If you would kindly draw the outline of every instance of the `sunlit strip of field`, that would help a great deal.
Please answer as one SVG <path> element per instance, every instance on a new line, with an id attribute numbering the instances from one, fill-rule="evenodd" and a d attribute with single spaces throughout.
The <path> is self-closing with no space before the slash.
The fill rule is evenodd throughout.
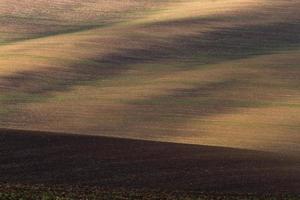
<path id="1" fill-rule="evenodd" d="M 221 1 L 201 1 L 176 2 L 153 13 L 147 13 L 138 19 L 131 19 L 105 27 L 101 27 L 16 42 L 0 46 L 0 125 L 5 127 L 93 134 L 154 140 L 214 145 L 290 153 L 296 153 L 299 148 L 299 137 L 297 133 L 299 129 L 299 59 L 300 27 L 297 1 L 252 1 L 225 0 Z"/>
<path id="2" fill-rule="evenodd" d="M 210 18 L 202 20 L 201 18 L 194 21 L 195 16 L 191 19 L 186 19 L 178 24 L 173 25 L 174 21 L 160 25 L 160 23 L 147 26 L 136 26 L 125 24 L 119 24 L 112 27 L 96 29 L 70 34 L 66 34 L 22 42 L 4 46 L 0 48 L 1 56 L 1 68 L 0 72 L 2 76 L 7 76 L 15 74 L 30 73 L 32 71 L 40 71 L 47 70 L 53 68 L 51 75 L 57 70 L 77 66 L 77 68 L 85 68 L 89 69 L 94 66 L 101 69 L 100 65 L 108 65 L 124 61 L 123 57 L 135 55 L 126 55 L 133 51 L 137 52 L 141 50 L 147 54 L 148 60 L 155 59 L 160 55 L 153 54 L 151 49 L 156 48 L 158 52 L 163 51 L 163 56 L 172 59 L 179 57 L 185 52 L 195 57 L 189 58 L 192 60 L 197 56 L 206 57 L 208 52 L 213 59 L 217 62 L 225 57 L 240 56 L 239 54 L 244 52 L 248 56 L 254 53 L 264 53 L 255 51 L 268 47 L 268 51 L 272 50 L 272 45 L 279 46 L 293 44 L 298 40 L 293 38 L 297 33 L 297 25 L 291 24 L 298 18 L 291 13 L 289 14 L 295 18 L 291 23 L 287 23 L 286 27 L 280 24 L 282 20 L 269 22 L 270 30 L 266 36 L 271 37 L 269 42 L 267 37 L 265 42 L 258 39 L 265 36 L 263 34 L 253 35 L 253 40 L 239 36 L 239 34 L 247 34 L 249 27 L 254 32 L 262 33 L 267 30 L 261 28 L 260 24 L 273 18 L 270 14 L 257 21 L 258 24 L 252 24 L 253 27 L 246 26 L 240 21 L 253 22 L 250 15 L 227 15 L 218 17 L 210 22 Z M 286 28 L 296 28 L 294 33 L 286 32 L 283 41 L 278 41 L 279 36 L 274 38 L 270 32 L 277 30 L 277 26 L 281 32 Z M 187 36 L 192 37 L 190 42 L 183 43 L 177 40 Z M 224 22 L 223 17 L 233 17 L 234 20 Z M 173 51 L 179 47 L 189 45 L 185 49 Z M 285 9 L 277 15 L 286 15 Z M 136 55 L 137 62 L 143 62 L 138 60 L 140 55 Z M 195 44 L 200 43 L 196 47 L 188 43 Z M 260 42 L 266 43 L 260 47 Z M 237 47 L 234 45 L 242 45 L 246 46 Z M 202 13 L 200 7 L 198 13 Z M 218 38 L 223 39 L 218 42 Z M 233 53 L 230 48 L 234 48 Z M 71 78 L 72 73 L 68 74 Z M 241 48 L 241 51 L 235 51 Z M 265 13 L 264 9 L 261 14 Z M 216 41 L 213 43 L 209 40 Z M 257 49 L 254 45 L 258 45 Z M 89 71 L 84 69 L 81 71 Z"/>
<path id="3" fill-rule="evenodd" d="M 1 48 L 1 74 L 30 70 L 35 68 L 39 69 L 47 67 L 51 67 L 51 61 L 61 60 L 65 63 L 54 63 L 58 68 L 66 66 L 69 60 L 76 63 L 76 59 L 72 61 L 73 58 L 88 59 L 95 57 L 99 57 L 105 53 L 110 55 L 112 52 L 108 50 L 114 50 L 116 51 L 122 48 L 126 48 L 130 44 L 132 49 L 133 44 L 125 40 L 129 40 L 128 33 L 135 31 L 136 27 L 131 25 L 131 26 L 126 25 L 124 26 L 118 24 L 104 30 L 101 27 L 100 29 L 94 28 L 94 30 L 81 32 L 83 34 L 66 34 L 34 40 L 31 40 L 11 45 L 7 45 Z M 181 32 L 177 32 L 176 35 L 185 35 L 190 32 L 189 28 Z M 150 15 L 150 17 L 146 17 L 154 20 L 158 19 L 156 15 Z M 34 27 L 26 27 L 26 26 L 21 29 L 30 30 L 34 30 Z M 188 4 L 188 6 L 180 6 L 179 8 L 185 9 L 185 7 L 189 7 L 192 5 Z M 13 27 L 9 32 L 13 32 L 18 29 Z M 157 34 L 165 33 L 167 31 L 157 31 Z M 136 20 L 127 22 L 130 24 L 134 24 Z M 167 37 L 174 32 L 170 32 L 164 37 Z M 193 13 L 194 17 L 198 16 L 197 13 Z M 76 48 L 81 46 L 80 51 Z M 25 21 L 32 21 L 29 19 L 25 19 Z M 52 30 L 44 30 L 48 32 Z M 166 12 L 163 10 L 159 12 Z M 15 23 L 11 23 L 10 24 L 15 25 Z M 83 56 L 79 57 L 81 53 Z M 9 3 L 4 5 L 10 5 Z M 206 9 L 200 9 L 200 11 Z"/>
<path id="4" fill-rule="evenodd" d="M 133 18 L 137 18 L 144 11 L 151 10 L 167 3 L 167 1 L 162 1 L 158 2 L 141 0 L 142 1 L 131 0 L 121 1 L 112 0 L 108 1 L 104 0 L 89 1 L 67 0 L 52 0 L 54 1 L 40 0 L 36 1 L 30 0 L 2 0 L 0 3 L 0 44 L 4 44 L 19 41 L 41 37 L 45 37 L 53 35 L 79 31 L 105 26 L 115 23 L 124 21 Z"/>
<path id="5" fill-rule="evenodd" d="M 59 131 L 134 138 L 188 143 L 273 151 L 284 153 L 298 153 L 299 145 L 299 97 L 299 70 L 293 65 L 299 63 L 298 50 L 284 53 L 239 60 L 220 64 L 203 66 L 199 69 L 171 71 L 161 69 L 175 66 L 166 64 L 158 66 L 151 64 L 142 66 L 138 65 L 127 72 L 110 79 L 96 81 L 90 85 L 74 87 L 70 92 L 51 92 L 51 98 L 40 103 L 28 103 L 19 110 L 24 118 L 15 117 L 11 122 L 12 127 L 21 128 L 20 119 L 24 123 L 24 127 L 39 130 Z"/>

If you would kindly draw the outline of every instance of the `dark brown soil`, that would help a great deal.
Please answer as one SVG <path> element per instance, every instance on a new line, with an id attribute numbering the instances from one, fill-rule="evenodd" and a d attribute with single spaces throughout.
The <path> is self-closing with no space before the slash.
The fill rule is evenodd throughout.
<path id="1" fill-rule="evenodd" d="M 0 130 L 0 185 L 11 184 L 59 186 L 58 185 L 107 188 L 114 191 L 120 188 L 127 190 L 149 190 L 195 192 L 255 193 L 288 193 L 300 194 L 300 159 L 271 153 L 228 148 L 178 144 L 122 139 L 88 136 L 71 135 L 52 133 L 43 133 L 26 131 Z"/>

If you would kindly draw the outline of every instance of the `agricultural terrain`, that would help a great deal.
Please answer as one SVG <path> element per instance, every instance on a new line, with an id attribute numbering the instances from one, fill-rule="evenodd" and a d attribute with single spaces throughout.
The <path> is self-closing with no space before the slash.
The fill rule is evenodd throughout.
<path id="1" fill-rule="evenodd" d="M 132 190 L 159 190 L 188 192 L 201 192 L 242 193 L 300 193 L 300 1 L 295 0 L 125 0 L 0 0 L 0 191 L 8 185 L 24 187 L 36 185 L 57 185 L 99 187 L 102 192 L 109 186 L 109 191 Z"/>

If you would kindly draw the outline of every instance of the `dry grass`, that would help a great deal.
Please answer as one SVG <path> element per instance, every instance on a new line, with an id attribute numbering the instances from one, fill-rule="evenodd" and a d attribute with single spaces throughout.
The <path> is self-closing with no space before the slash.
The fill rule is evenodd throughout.
<path id="1" fill-rule="evenodd" d="M 114 23 L 126 20 L 128 18 L 137 17 L 139 12 L 156 7 L 164 3 L 164 0 L 160 3 L 152 3 L 149 1 L 145 1 L 127 0 L 122 2 L 115 0 L 80 1 L 76 0 L 57 0 L 51 1 L 43 0 L 33 1 L 31 0 L 11 1 L 4 0 L 0 2 L 0 23 L 1 27 L 0 30 L 1 38 L 0 42 L 11 42 L 17 40 L 21 40 L 58 34 L 62 33 L 88 29 L 94 26 L 101 26 L 107 24 Z"/>
<path id="2" fill-rule="evenodd" d="M 51 92 L 49 101 L 38 103 L 28 103 L 22 107 L 24 117 L 21 121 L 32 129 L 42 130 L 72 132 L 104 135 L 186 143 L 201 144 L 274 151 L 284 153 L 297 153 L 299 137 L 297 133 L 299 128 L 299 94 L 297 86 L 299 82 L 295 73 L 300 72 L 278 66 L 274 69 L 269 62 L 274 56 L 278 59 L 278 63 L 287 63 L 298 55 L 298 51 L 242 60 L 214 65 L 209 65 L 204 68 L 184 71 L 162 72 L 159 66 L 156 70 L 142 69 L 137 66 L 135 70 L 128 71 L 115 78 L 96 82 L 91 85 L 73 87 L 70 92 Z M 18 117 L 13 120 L 18 126 Z M 288 76 L 284 79 L 280 74 Z"/>
<path id="3" fill-rule="evenodd" d="M 299 1 L 275 1 L 237 0 L 166 2 L 160 3 L 145 1 L 50 1 L 38 1 L 32 2 L 22 0 L 13 4 L 1 0 L 0 12 L 3 13 L 0 24 L 10 24 L 1 29 L 4 40 L 12 43 L 0 46 L 0 126 L 7 127 L 104 135 L 154 140 L 214 145 L 290 153 L 296 153 L 299 146 L 299 79 L 299 22 Z M 7 33 L 16 33 L 13 39 L 5 39 Z M 29 34 L 34 39 L 26 40 Z M 17 38 L 23 41 L 12 41 Z"/>

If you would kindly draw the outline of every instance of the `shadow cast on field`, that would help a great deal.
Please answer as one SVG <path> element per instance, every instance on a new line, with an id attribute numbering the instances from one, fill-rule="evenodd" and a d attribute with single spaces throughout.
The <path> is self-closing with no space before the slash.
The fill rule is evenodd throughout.
<path id="1" fill-rule="evenodd" d="M 166 190 L 224 192 L 247 192 L 278 193 L 282 192 L 295 193 L 299 192 L 300 181 L 299 160 L 280 156 L 274 154 L 262 152 L 228 148 L 190 145 L 110 138 L 49 133 L 9 130 L 0 130 L 0 182 L 12 184 L 76 185 L 91 186 L 98 186 L 111 189 L 115 188 L 136 189 L 153 189 Z"/>
<path id="2" fill-rule="evenodd" d="M 70 87 L 77 84 L 81 84 L 86 81 L 96 80 L 110 77 L 121 73 L 129 69 L 131 65 L 136 64 L 164 62 L 164 63 L 173 62 L 177 62 L 186 64 L 191 63 L 198 66 L 205 64 L 219 63 L 223 61 L 244 58 L 273 53 L 279 50 L 283 50 L 299 46 L 300 42 L 300 23 L 279 23 L 263 25 L 241 26 L 226 28 L 221 28 L 194 36 L 190 36 L 174 37 L 167 40 L 160 40 L 156 37 L 152 38 L 139 35 L 139 30 L 133 30 L 133 34 L 136 31 L 137 35 L 127 38 L 128 48 L 122 48 L 121 52 L 105 55 L 100 58 L 94 57 L 88 59 L 94 64 L 80 63 L 74 63 L 71 67 L 62 69 L 49 70 L 48 72 L 40 71 L 20 72 L 16 74 L 5 77 L 1 77 L 0 82 L 2 91 L 8 91 L 10 90 L 38 94 L 46 93 L 52 91 L 62 91 L 70 89 Z M 170 27 L 197 27 L 209 23 L 214 23 L 218 19 L 189 19 L 184 21 L 172 22 L 164 24 L 157 24 L 151 25 L 146 29 L 150 30 L 158 26 Z M 141 48 L 131 48 L 132 44 L 138 44 Z"/>

